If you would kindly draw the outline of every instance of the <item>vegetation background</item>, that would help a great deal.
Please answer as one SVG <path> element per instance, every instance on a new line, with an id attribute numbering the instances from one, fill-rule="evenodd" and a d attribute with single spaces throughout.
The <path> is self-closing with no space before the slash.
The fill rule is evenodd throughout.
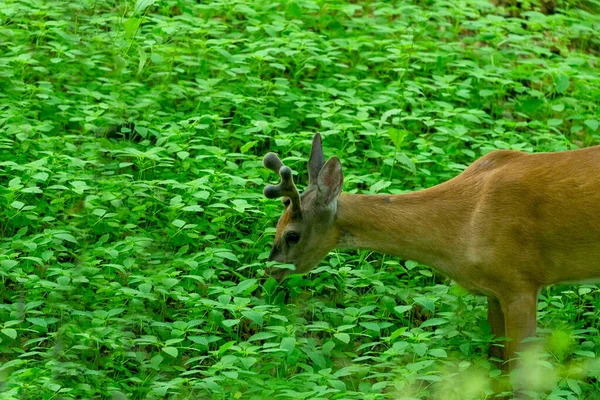
<path id="1" fill-rule="evenodd" d="M 0 391 L 1 399 L 190 399 L 493 399 L 491 381 L 500 374 L 486 355 L 492 340 L 485 318 L 485 298 L 470 295 L 424 265 L 366 252 L 333 252 L 309 276 L 294 276 L 279 284 L 264 278 L 264 267 L 282 204 L 262 198 L 263 184 L 278 180 L 260 165 L 266 151 L 277 151 L 297 173 L 300 188 L 307 183 L 306 162 L 313 133 L 323 132 L 327 156 L 338 155 L 344 163 L 347 192 L 401 193 L 431 186 L 457 175 L 475 159 L 492 150 L 559 151 L 600 143 L 600 2 L 596 0 L 557 0 L 555 8 L 542 15 L 538 0 L 498 8 L 486 0 L 328 1 L 323 0 L 91 1 L 2 0 L 0 4 Z M 533 399 L 600 399 L 600 287 L 589 285 L 548 287 L 540 295 L 538 320 L 544 351 L 528 368 L 528 390 Z"/>

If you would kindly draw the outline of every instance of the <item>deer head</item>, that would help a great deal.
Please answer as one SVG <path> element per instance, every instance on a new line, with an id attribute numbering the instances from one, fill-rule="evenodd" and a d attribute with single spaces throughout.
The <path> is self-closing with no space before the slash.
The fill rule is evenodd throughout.
<path id="1" fill-rule="evenodd" d="M 265 186 L 264 195 L 271 199 L 281 197 L 285 209 L 277 224 L 275 240 L 269 256 L 269 261 L 276 261 L 295 265 L 295 273 L 305 273 L 315 267 L 329 251 L 335 248 L 339 234 L 334 224 L 337 210 L 337 200 L 342 190 L 343 178 L 340 160 L 336 157 L 332 157 L 325 163 L 323 153 L 321 136 L 317 133 L 314 137 L 308 165 L 309 179 L 309 184 L 304 192 L 300 195 L 298 190 L 294 183 L 291 169 L 283 164 L 277 155 L 269 152 L 264 158 L 263 163 L 265 167 L 279 174 L 281 181 L 278 185 Z M 280 269 L 270 272 L 275 279 L 281 279 L 292 271 Z"/>

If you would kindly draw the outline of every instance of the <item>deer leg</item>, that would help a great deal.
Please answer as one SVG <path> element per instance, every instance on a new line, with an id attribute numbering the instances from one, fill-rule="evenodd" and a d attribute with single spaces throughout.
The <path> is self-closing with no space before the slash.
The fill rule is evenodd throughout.
<path id="1" fill-rule="evenodd" d="M 516 365 L 514 359 L 517 351 L 522 351 L 526 345 L 521 343 L 523 339 L 535 336 L 536 332 L 536 317 L 537 295 L 537 290 L 526 292 L 522 292 L 506 298 L 501 301 L 502 309 L 505 321 L 505 329 L 506 335 L 509 340 L 506 344 L 505 349 L 505 355 L 507 360 L 509 360 L 509 370 L 515 369 Z"/>
<path id="2" fill-rule="evenodd" d="M 491 333 L 496 337 L 494 338 L 506 337 L 504 315 L 499 300 L 490 296 L 488 299 L 488 310 L 487 319 L 491 329 Z M 494 358 L 502 360 L 506 360 L 503 347 L 498 344 L 493 344 L 490 348 L 490 355 Z M 502 368 L 502 362 L 497 364 L 499 368 Z"/>

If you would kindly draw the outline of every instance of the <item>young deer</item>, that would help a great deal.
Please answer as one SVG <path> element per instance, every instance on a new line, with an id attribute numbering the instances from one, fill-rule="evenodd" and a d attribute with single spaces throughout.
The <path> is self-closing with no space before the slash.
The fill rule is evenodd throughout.
<path id="1" fill-rule="evenodd" d="M 457 177 L 431 188 L 401 195 L 374 195 L 342 194 L 343 178 L 341 163 L 336 156 L 324 162 L 321 135 L 315 134 L 308 165 L 309 185 L 301 196 L 292 180 L 292 172 L 273 152 L 264 156 L 264 166 L 280 174 L 281 184 L 264 188 L 266 198 L 283 197 L 285 211 L 278 221 L 275 240 L 268 260 L 295 264 L 295 273 L 305 273 L 317 265 L 334 248 L 357 248 L 373 250 L 430 265 L 472 292 L 488 296 L 488 320 L 494 335 L 509 338 L 504 349 L 496 347 L 491 350 L 494 356 L 507 360 L 512 359 L 524 338 L 535 336 L 537 295 L 542 287 L 559 282 L 588 280 L 600 277 L 600 146 L 566 152 L 529 154 L 506 150 L 494 151 L 479 159 Z M 280 280 L 288 271 L 272 273 Z"/>

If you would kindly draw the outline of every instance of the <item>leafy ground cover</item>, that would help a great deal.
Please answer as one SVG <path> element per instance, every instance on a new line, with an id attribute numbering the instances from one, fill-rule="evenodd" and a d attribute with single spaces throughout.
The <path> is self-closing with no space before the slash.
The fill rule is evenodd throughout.
<path id="1" fill-rule="evenodd" d="M 7 0 L 0 7 L 0 394 L 3 399 L 127 398 L 300 399 L 493 399 L 492 383 L 500 374 L 486 354 L 492 340 L 485 318 L 485 302 L 417 263 L 366 252 L 334 252 L 309 276 L 293 276 L 279 285 L 263 273 L 281 204 L 262 198 L 262 185 L 275 179 L 261 165 L 262 154 L 275 150 L 299 173 L 300 186 L 306 184 L 306 160 L 314 131 L 323 133 L 327 156 L 337 154 L 344 162 L 347 192 L 398 193 L 428 187 L 455 176 L 478 157 L 494 149 L 558 151 L 600 143 L 600 65 L 600 3 L 596 0 L 558 1 L 553 14 L 543 15 L 536 0 L 520 4 L 520 9 L 498 8 L 484 0 L 352 1 L 103 1 L 48 2 L 40 0 Z M 526 377 L 531 398 L 600 399 L 599 287 L 558 285 L 541 291 L 538 321 L 544 351 L 530 362 Z"/>

